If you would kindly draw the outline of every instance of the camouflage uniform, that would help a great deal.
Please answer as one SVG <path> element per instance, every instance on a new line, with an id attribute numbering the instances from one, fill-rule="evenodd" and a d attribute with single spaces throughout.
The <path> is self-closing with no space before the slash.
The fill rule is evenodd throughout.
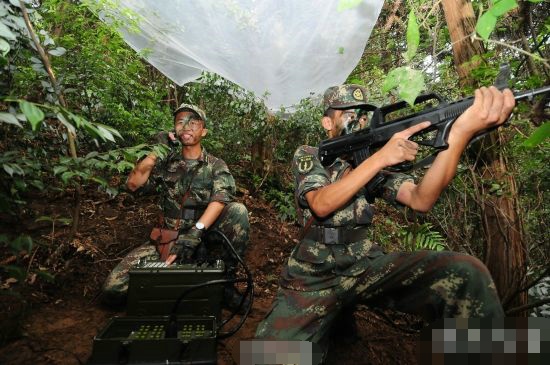
<path id="1" fill-rule="evenodd" d="M 230 239 L 238 254 L 243 257 L 249 236 L 249 225 L 247 208 L 242 204 L 233 201 L 236 188 L 233 177 L 224 161 L 208 153 L 202 147 L 202 153 L 198 160 L 185 160 L 179 152 L 171 153 L 167 158 L 158 160 L 148 180 L 141 190 L 146 192 L 157 191 L 161 196 L 159 204 L 164 216 L 164 224 L 166 228 L 175 229 L 180 216 L 179 229 L 184 232 L 193 226 L 203 213 L 209 203 L 215 201 L 224 203 L 225 206 L 220 216 L 209 230 L 214 229 L 220 230 Z M 147 243 L 133 250 L 113 269 L 105 283 L 103 289 L 107 301 L 115 303 L 123 301 L 128 287 L 128 270 L 142 258 L 160 259 L 154 245 Z M 230 268 L 236 265 L 235 261 L 228 252 L 224 252 L 224 260 Z M 189 193 L 182 208 L 182 199 L 189 187 Z M 208 230 L 203 237 L 209 237 Z"/>
<path id="2" fill-rule="evenodd" d="M 428 320 L 444 317 L 500 317 L 504 315 L 494 284 L 486 267 L 476 258 L 460 253 L 427 251 L 386 253 L 368 239 L 368 228 L 372 221 L 373 209 L 366 200 L 362 188 L 349 203 L 323 220 L 314 220 L 308 232 L 293 250 L 287 263 L 283 269 L 278 292 L 270 312 L 260 324 L 256 333 L 256 338 L 287 340 L 308 340 L 326 347 L 329 331 L 336 317 L 342 312 L 342 308 L 358 303 L 395 309 L 405 312 L 423 315 Z M 323 167 L 318 158 L 318 149 L 303 145 L 295 152 L 292 168 L 296 185 L 295 195 L 300 223 L 304 227 L 312 215 L 305 197 L 307 192 L 321 188 L 339 180 L 350 166 L 345 160 L 338 159 L 329 167 Z M 413 181 L 411 177 L 401 174 L 389 174 L 381 191 L 381 198 L 400 208 L 396 198 L 397 191 L 404 181 Z M 363 94 L 357 93 L 352 97 L 363 98 Z"/>

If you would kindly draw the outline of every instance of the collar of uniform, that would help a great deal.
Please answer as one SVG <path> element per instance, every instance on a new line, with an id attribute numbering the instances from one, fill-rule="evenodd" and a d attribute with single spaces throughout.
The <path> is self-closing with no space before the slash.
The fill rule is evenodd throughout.
<path id="1" fill-rule="evenodd" d="M 208 163 L 208 154 L 205 148 L 201 146 L 201 153 L 198 159 L 196 160 L 202 163 Z M 176 160 L 181 161 L 185 161 L 185 160 L 182 154 L 180 153 L 173 155 L 173 159 Z"/>

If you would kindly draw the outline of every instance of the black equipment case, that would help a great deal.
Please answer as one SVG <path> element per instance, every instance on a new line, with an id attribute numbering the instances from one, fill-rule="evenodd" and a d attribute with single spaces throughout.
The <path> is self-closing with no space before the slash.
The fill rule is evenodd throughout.
<path id="1" fill-rule="evenodd" d="M 130 270 L 130 279 L 128 293 L 127 317 L 113 317 L 103 330 L 94 338 L 92 355 L 88 361 L 89 365 L 141 364 L 158 365 L 192 364 L 213 365 L 217 364 L 216 340 L 217 321 L 220 317 L 223 292 L 223 285 L 210 285 L 192 291 L 184 297 L 179 306 L 175 323 L 170 323 L 170 315 L 177 300 L 185 290 L 212 280 L 224 279 L 225 271 L 223 261 L 219 260 L 206 264 L 181 264 L 166 266 L 162 261 L 143 261 Z M 175 326 L 177 335 L 169 338 L 165 337 L 167 326 Z"/>

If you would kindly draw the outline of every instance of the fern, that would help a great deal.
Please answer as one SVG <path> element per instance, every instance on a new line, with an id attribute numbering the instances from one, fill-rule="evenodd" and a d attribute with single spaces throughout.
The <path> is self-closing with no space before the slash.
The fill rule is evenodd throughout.
<path id="1" fill-rule="evenodd" d="M 404 229 L 399 232 L 399 236 L 404 245 L 408 250 L 412 251 L 425 249 L 437 251 L 443 251 L 446 247 L 445 239 L 438 231 L 432 230 L 434 226 L 430 223 L 424 223 L 422 224 L 413 224 Z"/>

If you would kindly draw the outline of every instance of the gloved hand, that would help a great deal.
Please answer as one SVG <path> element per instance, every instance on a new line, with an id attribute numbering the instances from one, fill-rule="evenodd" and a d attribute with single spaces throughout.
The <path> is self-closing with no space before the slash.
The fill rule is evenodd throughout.
<path id="1" fill-rule="evenodd" d="M 159 143 L 164 144 L 170 147 L 176 147 L 179 145 L 179 141 L 174 131 L 169 132 L 163 131 L 157 134 L 154 138 L 154 143 Z"/>
<path id="2" fill-rule="evenodd" d="M 194 227 L 190 229 L 190 230 L 183 234 L 180 234 L 176 242 L 170 251 L 170 255 L 176 255 L 176 260 L 185 262 L 186 261 L 190 261 L 201 241 L 202 231 L 197 229 Z"/>

